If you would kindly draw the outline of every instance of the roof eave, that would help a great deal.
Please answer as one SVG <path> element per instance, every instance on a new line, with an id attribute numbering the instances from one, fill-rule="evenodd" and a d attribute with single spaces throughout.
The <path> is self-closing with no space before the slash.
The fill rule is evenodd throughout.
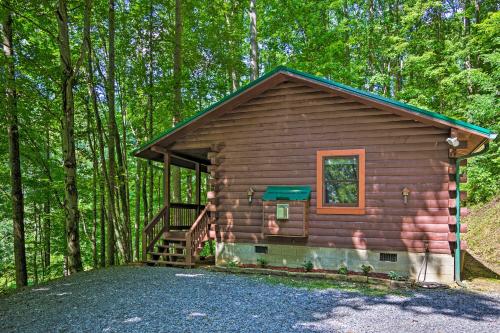
<path id="1" fill-rule="evenodd" d="M 497 134 L 485 128 L 469 123 L 416 107 L 368 92 L 354 88 L 329 80 L 282 66 L 276 68 L 244 86 L 189 118 L 186 119 L 175 126 L 161 133 L 139 147 L 132 151 L 133 156 L 138 157 L 145 157 L 144 154 L 149 148 L 168 138 L 182 130 L 187 126 L 212 113 L 245 93 L 251 89 L 279 74 L 284 74 L 299 79 L 323 85 L 328 88 L 350 94 L 366 100 L 370 100 L 375 103 L 411 114 L 416 117 L 438 124 L 458 129 L 492 140 L 496 140 Z"/>

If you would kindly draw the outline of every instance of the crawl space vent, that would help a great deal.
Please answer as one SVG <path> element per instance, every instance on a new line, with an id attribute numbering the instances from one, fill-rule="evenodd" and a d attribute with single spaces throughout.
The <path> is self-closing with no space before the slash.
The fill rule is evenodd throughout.
<path id="1" fill-rule="evenodd" d="M 255 246 L 255 253 L 267 254 L 268 252 L 268 247 L 266 246 Z"/>
<path id="2" fill-rule="evenodd" d="M 397 262 L 397 254 L 393 253 L 380 253 L 380 261 L 391 262 Z"/>

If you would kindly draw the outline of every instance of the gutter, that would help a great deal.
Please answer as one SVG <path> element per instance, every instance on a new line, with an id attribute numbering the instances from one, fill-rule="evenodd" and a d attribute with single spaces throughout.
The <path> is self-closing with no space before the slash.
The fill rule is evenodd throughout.
<path id="1" fill-rule="evenodd" d="M 457 157 L 455 161 L 456 165 L 456 172 L 455 176 L 456 186 L 456 215 L 455 213 L 456 221 L 456 238 L 455 261 L 455 282 L 460 286 L 464 286 L 461 280 L 461 233 L 460 228 L 461 228 L 460 199 L 460 165 L 461 161 L 470 158 L 486 153 L 489 149 L 489 142 L 486 142 L 483 149 L 477 153 L 477 151 L 465 156 Z"/>

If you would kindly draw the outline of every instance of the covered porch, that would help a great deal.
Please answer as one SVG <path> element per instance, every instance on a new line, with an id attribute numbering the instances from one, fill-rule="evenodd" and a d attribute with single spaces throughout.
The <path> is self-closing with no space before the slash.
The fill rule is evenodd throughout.
<path id="1" fill-rule="evenodd" d="M 208 176 L 208 167 L 211 163 L 208 158 L 211 148 L 180 151 L 174 151 L 159 145 L 153 145 L 139 156 L 163 164 L 163 206 L 157 214 L 144 227 L 142 235 L 142 262 L 153 265 L 168 265 L 193 267 L 196 256 L 203 247 L 204 243 L 211 239 L 210 231 L 213 220 L 206 199 L 209 181 Z M 179 178 L 182 174 L 181 170 L 194 172 L 195 177 L 194 188 L 189 187 L 192 197 L 191 202 L 181 202 L 182 195 L 172 196 L 175 185 L 179 193 L 187 190 L 187 185 L 182 183 L 180 179 L 176 180 L 173 172 L 173 168 L 179 168 L 177 174 Z"/>

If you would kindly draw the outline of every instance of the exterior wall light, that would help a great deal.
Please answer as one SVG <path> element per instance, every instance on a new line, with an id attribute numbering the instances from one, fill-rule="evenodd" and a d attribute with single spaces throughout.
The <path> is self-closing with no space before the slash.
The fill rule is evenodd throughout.
<path id="1" fill-rule="evenodd" d="M 450 137 L 446 139 L 446 142 L 451 146 L 454 148 L 457 148 L 460 144 L 460 143 L 457 137 Z"/>
<path id="2" fill-rule="evenodd" d="M 253 196 L 255 191 L 253 188 L 254 187 L 250 187 L 247 192 L 248 203 L 251 204 L 253 200 Z"/>
<path id="3" fill-rule="evenodd" d="M 410 189 L 406 187 L 402 190 L 403 201 L 406 206 L 408 204 L 408 200 L 410 192 Z"/>

